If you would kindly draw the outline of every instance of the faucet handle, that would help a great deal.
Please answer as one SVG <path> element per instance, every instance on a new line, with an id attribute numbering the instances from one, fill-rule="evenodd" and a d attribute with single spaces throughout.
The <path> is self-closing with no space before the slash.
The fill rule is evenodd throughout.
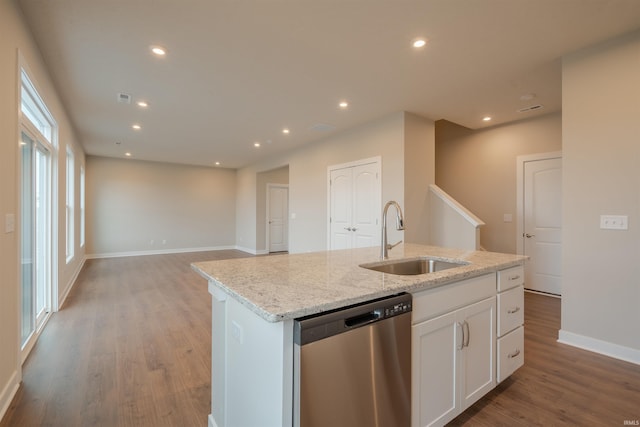
<path id="1" fill-rule="evenodd" d="M 402 243 L 402 240 L 399 241 L 394 244 L 388 244 L 387 247 L 388 249 L 392 249 L 401 243 Z"/>

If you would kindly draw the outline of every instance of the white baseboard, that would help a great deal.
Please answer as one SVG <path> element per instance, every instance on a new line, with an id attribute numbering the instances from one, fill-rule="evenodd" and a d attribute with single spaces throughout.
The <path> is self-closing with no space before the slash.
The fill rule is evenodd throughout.
<path id="1" fill-rule="evenodd" d="M 82 269 L 86 261 L 87 257 L 85 256 L 80 263 L 77 268 L 66 287 L 64 291 L 62 296 L 59 295 L 58 300 L 58 305 L 57 310 L 59 311 L 62 307 L 65 302 L 68 295 L 75 284 L 76 280 Z"/>
<path id="2" fill-rule="evenodd" d="M 218 246 L 216 247 L 181 248 L 167 249 L 161 250 L 141 251 L 119 252 L 108 253 L 90 254 L 85 255 L 85 259 L 97 259 L 108 258 L 125 257 L 140 256 L 153 255 L 172 254 L 179 253 L 198 252 L 236 249 L 251 253 L 248 250 L 240 249 L 236 246 Z"/>
<path id="3" fill-rule="evenodd" d="M 640 350 L 635 349 L 604 341 L 563 330 L 559 330 L 559 335 L 558 342 L 618 359 L 628 362 L 640 365 Z"/>
<path id="4" fill-rule="evenodd" d="M 16 369 L 0 394 L 0 420 L 3 418 L 9 407 L 13 399 L 19 388 L 20 382 L 20 373 Z"/>
<path id="5" fill-rule="evenodd" d="M 235 245 L 235 249 L 238 250 L 255 255 L 264 255 L 269 253 L 268 250 L 258 250 Z"/>
<path id="6" fill-rule="evenodd" d="M 208 427 L 217 427 L 217 425 L 211 413 L 210 415 L 209 413 L 208 418 Z"/>

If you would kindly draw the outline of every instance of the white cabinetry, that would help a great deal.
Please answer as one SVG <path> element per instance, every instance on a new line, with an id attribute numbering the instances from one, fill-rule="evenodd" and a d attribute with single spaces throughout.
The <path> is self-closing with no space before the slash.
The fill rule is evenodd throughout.
<path id="1" fill-rule="evenodd" d="M 414 294 L 414 304 L 412 332 L 412 426 L 443 426 L 493 388 L 495 384 L 496 279 L 494 274 L 489 274 Z"/>
<path id="2" fill-rule="evenodd" d="M 524 288 L 524 270 L 522 266 L 518 266 L 499 271 L 497 277 L 497 294 L 498 309 L 497 332 L 497 383 L 501 382 L 509 376 L 524 363 Z"/>

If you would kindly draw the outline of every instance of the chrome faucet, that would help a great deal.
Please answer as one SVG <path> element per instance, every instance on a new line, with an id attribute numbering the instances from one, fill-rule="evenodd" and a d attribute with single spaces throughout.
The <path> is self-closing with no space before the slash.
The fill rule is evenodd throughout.
<path id="1" fill-rule="evenodd" d="M 387 244 L 387 212 L 389 207 L 393 205 L 396 210 L 396 229 L 400 231 L 404 229 L 404 223 L 403 214 L 401 209 L 399 205 L 396 201 L 388 201 L 383 209 L 382 222 L 382 230 L 381 253 L 381 259 L 384 260 L 388 258 L 388 250 L 398 245 L 402 240 L 394 244 Z"/>

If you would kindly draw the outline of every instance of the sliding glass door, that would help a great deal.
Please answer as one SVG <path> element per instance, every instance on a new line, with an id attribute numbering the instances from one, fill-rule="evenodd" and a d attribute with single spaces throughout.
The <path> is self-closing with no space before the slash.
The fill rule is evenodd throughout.
<path id="1" fill-rule="evenodd" d="M 32 340 L 51 309 L 51 290 L 52 286 L 51 261 L 51 238 L 52 234 L 51 223 L 51 184 L 52 180 L 51 167 L 51 152 L 46 143 L 40 141 L 36 133 L 23 128 L 20 141 L 21 153 L 21 292 L 22 305 L 21 340 L 23 350 L 32 344 Z"/>

